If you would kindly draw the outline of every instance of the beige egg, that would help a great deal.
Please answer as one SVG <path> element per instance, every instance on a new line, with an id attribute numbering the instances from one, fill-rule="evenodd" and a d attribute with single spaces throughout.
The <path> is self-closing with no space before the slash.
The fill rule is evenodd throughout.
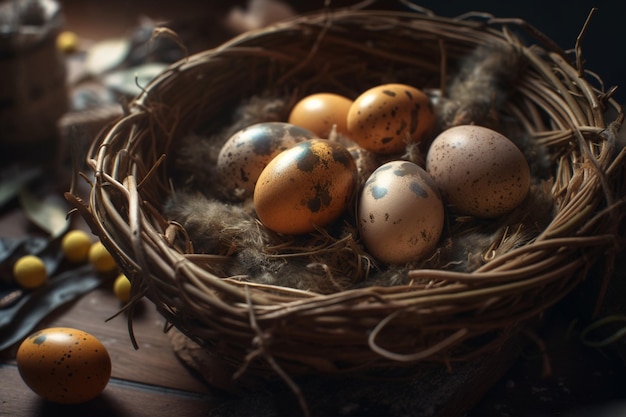
<path id="1" fill-rule="evenodd" d="M 528 164 L 523 154 L 515 144 L 502 134 L 484 127 L 472 125 L 463 125 L 447 129 L 435 138 L 428 151 L 426 159 L 426 169 L 438 185 L 445 203 L 456 213 L 484 218 L 494 218 L 511 211 L 521 204 L 529 192 L 531 176 Z"/>
<path id="2" fill-rule="evenodd" d="M 237 200 L 243 200 L 252 196 L 258 177 L 267 164 L 279 153 L 302 141 L 317 137 L 314 133 L 301 127 L 281 122 L 265 122 L 249 126 L 233 134 L 223 145 L 218 156 L 216 165 L 218 180 L 227 194 L 227 198 Z"/>
<path id="3" fill-rule="evenodd" d="M 358 223 L 360 236 L 368 252 L 383 263 L 400 264 L 418 260 L 431 252 L 436 246 L 442 233 L 445 215 L 443 203 L 435 183 L 425 171 L 416 164 L 406 161 L 392 161 L 382 165 L 372 173 L 361 192 L 358 204 Z"/>
<path id="4" fill-rule="evenodd" d="M 312 131 L 320 138 L 328 139 L 334 125 L 336 128 L 337 132 L 343 135 L 347 135 L 347 117 L 348 111 L 353 102 L 351 99 L 334 93 L 316 93 L 305 97 L 296 103 L 290 113 L 288 122 Z"/>
<path id="5" fill-rule="evenodd" d="M 289 234 L 300 234 L 314 231 L 318 227 L 324 227 L 343 214 L 352 201 L 357 182 L 357 171 L 355 163 L 349 151 L 340 144 L 322 139 L 314 139 L 299 143 L 276 156 L 260 174 L 254 192 L 254 207 L 258 217 L 268 228 L 280 233 Z"/>
<path id="6" fill-rule="evenodd" d="M 411 86 L 403 84 L 386 84 L 371 88 L 356 98 L 348 113 L 347 120 L 348 136 L 360 146 L 370 151 L 380 154 L 392 154 L 402 152 L 408 143 L 415 143 L 419 142 L 432 131 L 436 121 L 433 108 L 428 96 L 420 90 Z"/>

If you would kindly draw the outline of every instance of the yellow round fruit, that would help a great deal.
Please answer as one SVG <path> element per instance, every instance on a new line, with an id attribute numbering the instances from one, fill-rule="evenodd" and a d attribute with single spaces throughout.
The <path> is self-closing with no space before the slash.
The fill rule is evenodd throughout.
<path id="1" fill-rule="evenodd" d="M 46 282 L 48 277 L 46 267 L 43 261 L 39 257 L 32 255 L 26 255 L 17 260 L 13 268 L 13 276 L 17 284 L 26 289 L 33 289 L 41 286 Z"/>
<path id="2" fill-rule="evenodd" d="M 81 230 L 71 230 L 63 238 L 61 245 L 62 251 L 66 259 L 74 263 L 78 263 L 87 261 L 92 242 L 90 236 L 85 232 Z"/>
<path id="3" fill-rule="evenodd" d="M 113 289 L 114 293 L 119 300 L 123 302 L 128 302 L 130 298 L 131 285 L 130 281 L 125 274 L 120 274 L 115 280 L 113 285 Z"/>
<path id="4" fill-rule="evenodd" d="M 99 241 L 92 244 L 89 250 L 88 258 L 90 262 L 96 271 L 101 272 L 109 272 L 115 270 L 117 265 L 113 257 L 112 256 L 100 241 Z"/>
<path id="5" fill-rule="evenodd" d="M 73 53 L 77 51 L 79 42 L 78 36 L 74 32 L 70 31 L 63 31 L 57 36 L 56 43 L 58 50 L 64 53 Z"/>

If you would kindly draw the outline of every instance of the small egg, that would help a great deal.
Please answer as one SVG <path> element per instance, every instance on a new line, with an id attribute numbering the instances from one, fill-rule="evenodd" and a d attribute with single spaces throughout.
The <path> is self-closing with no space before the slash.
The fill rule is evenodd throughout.
<path id="1" fill-rule="evenodd" d="M 348 113 L 347 120 L 348 136 L 363 148 L 379 154 L 392 154 L 402 152 L 408 143 L 418 143 L 434 128 L 436 119 L 432 105 L 428 96 L 420 90 L 411 86 L 402 84 L 384 84 L 367 90 L 355 99 Z"/>
<path id="2" fill-rule="evenodd" d="M 313 132 L 320 138 L 329 138 L 333 126 L 336 126 L 336 131 L 341 134 L 347 135 L 347 117 L 348 111 L 353 102 L 351 99 L 334 93 L 317 93 L 302 98 L 293 108 L 290 113 L 288 121 L 293 124 L 309 130 Z"/>
<path id="3" fill-rule="evenodd" d="M 300 142 L 317 137 L 313 132 L 292 124 L 280 122 L 265 122 L 252 125 L 237 132 L 224 143 L 219 153 L 216 165 L 218 179 L 226 192 L 231 199 L 242 200 L 252 196 L 257 179 L 263 169 L 276 155 Z"/>
<path id="4" fill-rule="evenodd" d="M 56 43 L 57 49 L 63 53 L 67 53 L 68 54 L 76 52 L 78 49 L 79 43 L 79 39 L 76 33 L 69 31 L 63 31 L 57 36 Z"/>
<path id="5" fill-rule="evenodd" d="M 88 259 L 89 250 L 92 244 L 92 239 L 87 233 L 81 230 L 70 230 L 63 238 L 61 244 L 62 251 L 66 259 L 67 259 L 71 262 L 77 263 L 84 262 Z"/>
<path id="6" fill-rule="evenodd" d="M 119 300 L 123 302 L 127 302 L 130 300 L 131 286 L 131 282 L 125 274 L 120 274 L 115 280 L 113 284 L 113 291 L 115 295 Z"/>
<path id="7" fill-rule="evenodd" d="M 361 238 L 368 252 L 376 259 L 391 264 L 401 264 L 418 260 L 431 253 L 438 243 L 443 229 L 445 213 L 441 196 L 435 183 L 425 170 L 414 163 L 406 161 L 391 161 L 382 165 L 372 173 L 361 192 L 358 204 L 358 224 Z"/>
<path id="8" fill-rule="evenodd" d="M 15 282 L 23 288 L 28 289 L 34 289 L 43 285 L 47 282 L 48 276 L 46 267 L 42 259 L 34 255 L 25 255 L 18 259 L 13 266 L 13 275 Z"/>
<path id="9" fill-rule="evenodd" d="M 336 220 L 346 209 L 352 200 L 357 181 L 357 171 L 355 163 L 349 151 L 343 145 L 323 139 L 312 139 L 298 144 L 276 156 L 261 173 L 254 191 L 254 207 L 258 217 L 269 229 L 286 234 L 299 234 L 311 232 Z"/>
<path id="10" fill-rule="evenodd" d="M 111 272 L 117 268 L 116 262 L 112 256 L 101 242 L 97 241 L 92 244 L 89 250 L 88 257 L 89 261 L 92 265 L 96 271 L 105 273 L 106 272 Z"/>
<path id="11" fill-rule="evenodd" d="M 111 373 L 111 360 L 106 348 L 97 338 L 86 332 L 72 328 L 56 327 L 41 330 L 34 333 L 25 339 L 18 348 L 16 359 L 19 372 L 26 385 L 40 396 L 49 401 L 65 404 L 76 404 L 85 402 L 94 398 L 102 392 L 108 383 Z"/>
<path id="12" fill-rule="evenodd" d="M 474 216 L 481 218 L 494 218 L 511 211 L 521 204 L 529 192 L 531 176 L 529 166 L 523 154 L 513 142 L 503 135 L 491 129 L 474 125 L 462 125 L 447 129 L 436 137 L 429 148 L 426 158 L 426 169 L 436 182 L 446 203 L 454 211 L 460 214 Z"/>

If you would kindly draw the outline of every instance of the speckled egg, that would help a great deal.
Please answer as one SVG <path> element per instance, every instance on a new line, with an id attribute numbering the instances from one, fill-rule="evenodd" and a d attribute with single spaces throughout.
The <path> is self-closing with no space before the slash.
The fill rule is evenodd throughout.
<path id="1" fill-rule="evenodd" d="M 411 86 L 402 84 L 386 84 L 371 88 L 355 99 L 348 113 L 347 120 L 348 136 L 362 147 L 376 153 L 383 154 L 392 154 L 402 152 L 408 143 L 416 143 L 421 141 L 425 136 L 431 132 L 435 124 L 435 117 L 433 108 L 429 98 L 424 92 Z"/>
<path id="2" fill-rule="evenodd" d="M 513 142 L 503 135 L 493 130 L 484 127 L 472 125 L 463 125 L 447 129 L 435 138 L 430 147 L 426 157 L 426 169 L 436 182 L 446 203 L 456 213 L 483 218 L 494 218 L 511 211 L 521 204 L 529 192 L 531 176 L 528 164 L 523 154 Z"/>
<path id="3" fill-rule="evenodd" d="M 316 93 L 305 97 L 298 101 L 291 111 L 289 117 L 288 122 L 312 131 L 320 138 L 328 139 L 334 125 L 336 127 L 336 132 L 347 136 L 347 118 L 348 110 L 354 101 L 342 95 L 331 93 Z"/>
<path id="4" fill-rule="evenodd" d="M 380 261 L 392 264 L 402 264 L 418 260 L 432 252 L 440 238 L 443 228 L 445 214 L 442 199 L 435 183 L 425 170 L 414 163 L 406 161 L 392 161 L 382 165 L 372 173 L 361 192 L 358 204 L 358 224 L 361 238 L 368 252 Z"/>
<path id="5" fill-rule="evenodd" d="M 220 150 L 216 165 L 218 179 L 220 184 L 227 193 L 227 197 L 237 200 L 243 200 L 252 196 L 257 179 L 263 169 L 276 155 L 300 142 L 317 137 L 313 132 L 292 124 L 280 122 L 265 122 L 252 125 L 237 132 L 226 141 Z"/>
<path id="6" fill-rule="evenodd" d="M 300 143 L 276 156 L 261 173 L 254 191 L 254 207 L 258 217 L 269 229 L 286 234 L 299 234 L 311 232 L 320 227 L 324 227 L 338 218 L 346 209 L 352 200 L 357 182 L 357 171 L 355 163 L 349 151 L 343 145 L 323 139 L 314 139 Z"/>
<path id="7" fill-rule="evenodd" d="M 41 397 L 53 402 L 65 404 L 76 404 L 85 402 L 94 398 L 102 392 L 108 383 L 111 373 L 111 361 L 107 350 L 97 338 L 86 332 L 71 328 L 57 327 L 44 329 L 36 332 L 25 339 L 18 348 L 16 360 L 19 372 L 26 385 Z"/>

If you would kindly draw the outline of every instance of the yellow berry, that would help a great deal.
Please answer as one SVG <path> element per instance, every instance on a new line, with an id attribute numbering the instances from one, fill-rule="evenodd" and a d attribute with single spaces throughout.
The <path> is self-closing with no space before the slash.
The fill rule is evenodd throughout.
<path id="1" fill-rule="evenodd" d="M 45 264 L 39 257 L 32 255 L 26 255 L 17 260 L 13 268 L 13 273 L 14 279 L 17 283 L 17 284 L 26 289 L 34 289 L 44 284 L 47 280 L 47 272 Z"/>
<path id="2" fill-rule="evenodd" d="M 78 48 L 78 36 L 73 32 L 69 31 L 65 31 L 60 33 L 57 37 L 56 41 L 57 49 L 64 53 L 71 53 L 75 52 Z"/>
<path id="3" fill-rule="evenodd" d="M 101 272 L 108 272 L 113 271 L 116 267 L 116 263 L 114 259 L 108 251 L 100 241 L 99 241 L 92 244 L 89 250 L 88 258 L 90 262 L 96 271 Z"/>
<path id="4" fill-rule="evenodd" d="M 71 230 L 63 238 L 61 245 L 62 251 L 66 259 L 74 263 L 84 262 L 88 259 L 89 251 L 92 245 L 92 241 L 89 235 L 85 232 L 81 230 Z"/>
<path id="5" fill-rule="evenodd" d="M 113 290 L 116 296 L 120 301 L 124 302 L 128 302 L 130 298 L 131 283 L 125 274 L 120 274 L 114 282 L 113 286 Z"/>

